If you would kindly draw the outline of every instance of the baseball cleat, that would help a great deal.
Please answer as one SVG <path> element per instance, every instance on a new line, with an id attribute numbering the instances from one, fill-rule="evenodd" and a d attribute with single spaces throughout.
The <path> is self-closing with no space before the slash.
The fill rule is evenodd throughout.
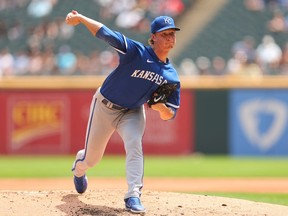
<path id="1" fill-rule="evenodd" d="M 85 192 L 87 188 L 88 184 L 88 179 L 86 175 L 82 175 L 84 176 L 78 177 L 74 176 L 74 183 L 76 191 L 81 194 Z"/>
<path id="2" fill-rule="evenodd" d="M 126 210 L 131 211 L 133 213 L 145 213 L 145 211 L 146 211 L 144 207 L 141 203 L 140 199 L 137 197 L 131 197 L 126 199 L 125 200 L 124 199 L 125 203 Z"/>

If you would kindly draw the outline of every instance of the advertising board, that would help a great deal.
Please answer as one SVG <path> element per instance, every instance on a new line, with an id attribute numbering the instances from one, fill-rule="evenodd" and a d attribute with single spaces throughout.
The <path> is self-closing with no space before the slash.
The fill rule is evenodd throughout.
<path id="1" fill-rule="evenodd" d="M 230 146 L 230 154 L 235 155 L 288 155 L 288 90 L 264 90 L 232 90 L 230 93 Z"/>

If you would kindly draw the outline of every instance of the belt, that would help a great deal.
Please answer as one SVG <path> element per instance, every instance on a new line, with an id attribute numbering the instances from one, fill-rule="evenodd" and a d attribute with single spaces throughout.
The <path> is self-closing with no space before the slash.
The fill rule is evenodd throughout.
<path id="1" fill-rule="evenodd" d="M 121 111 L 128 110 L 128 108 L 125 108 L 118 105 L 114 104 L 108 100 L 104 98 L 102 101 L 103 104 L 107 106 L 105 107 L 109 107 L 108 108 Z"/>

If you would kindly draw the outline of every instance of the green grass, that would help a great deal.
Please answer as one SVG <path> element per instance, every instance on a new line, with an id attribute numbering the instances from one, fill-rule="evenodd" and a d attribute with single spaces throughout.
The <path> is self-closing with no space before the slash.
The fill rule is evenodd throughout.
<path id="1" fill-rule="evenodd" d="M 223 197 L 234 198 L 248 200 L 258 202 L 270 203 L 273 204 L 284 205 L 288 206 L 288 194 L 274 194 L 268 193 L 270 194 L 264 193 L 266 194 L 260 193 L 253 194 L 251 193 L 198 193 L 196 194 L 205 195 L 216 196 Z M 192 193 L 195 194 L 197 193 Z"/>
<path id="2" fill-rule="evenodd" d="M 215 156 L 203 157 L 201 156 L 161 157 L 145 156 L 145 177 L 192 177 L 196 178 L 205 177 L 225 177 L 232 178 L 243 177 L 247 178 L 258 177 L 288 177 L 288 158 L 251 158 L 247 157 L 239 158 L 233 158 L 225 156 Z M 65 177 L 72 177 L 71 167 L 74 160 L 74 156 L 35 156 L 0 156 L 0 178 L 23 178 L 38 177 L 42 178 Z M 125 177 L 125 157 L 121 156 L 109 156 L 105 155 L 101 162 L 95 167 L 88 171 L 88 176 L 109 177 Z M 232 193 L 204 193 L 208 195 L 237 198 L 261 202 L 273 203 L 283 205 L 288 205 L 288 194 L 262 194 Z"/>
<path id="3" fill-rule="evenodd" d="M 282 158 L 239 158 L 221 157 L 217 156 L 211 157 L 173 157 L 147 158 L 145 163 L 146 169 L 146 175 L 151 176 L 174 176 L 176 175 L 180 177 L 288 177 L 288 158 Z"/>
<path id="4" fill-rule="evenodd" d="M 190 156 L 172 157 L 157 157 L 147 156 L 145 159 L 145 176 L 158 177 L 243 177 L 288 177 L 288 158 L 233 158 L 222 156 L 196 157 Z M 66 177 L 71 176 L 71 168 L 74 160 L 74 156 L 12 156 L 14 157 L 0 156 L 0 178 L 6 178 L 17 177 L 21 178 L 26 177 Z M 125 177 L 125 158 L 122 156 L 105 156 L 99 164 L 88 171 L 89 175 L 94 176 L 100 176 Z"/>

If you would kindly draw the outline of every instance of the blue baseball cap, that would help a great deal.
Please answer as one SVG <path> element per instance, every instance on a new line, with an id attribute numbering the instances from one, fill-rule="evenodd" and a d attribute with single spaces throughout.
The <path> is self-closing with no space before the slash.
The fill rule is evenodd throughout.
<path id="1" fill-rule="evenodd" d="M 173 29 L 177 31 L 180 31 L 180 29 L 175 26 L 173 18 L 172 18 L 168 16 L 159 16 L 154 19 L 151 24 L 151 33 L 153 33 L 153 34 L 157 32 L 163 31 L 169 29 Z"/>

